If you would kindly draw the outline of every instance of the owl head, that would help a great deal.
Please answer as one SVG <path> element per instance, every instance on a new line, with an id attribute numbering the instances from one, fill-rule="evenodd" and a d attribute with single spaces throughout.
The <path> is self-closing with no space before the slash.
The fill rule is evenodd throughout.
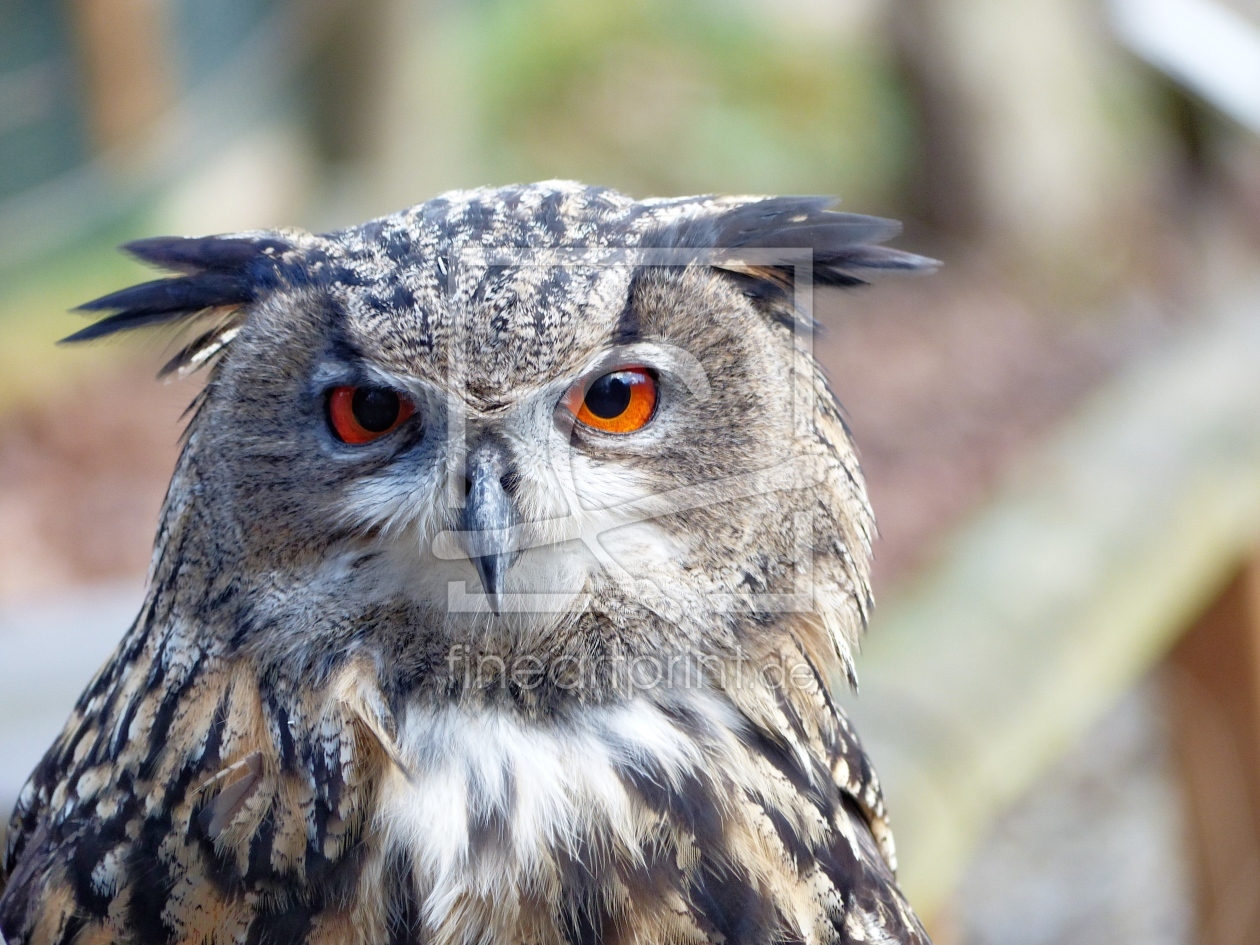
<path id="1" fill-rule="evenodd" d="M 542 671 L 562 659 L 625 661 L 676 654 L 731 653 L 787 621 L 843 670 L 869 605 L 868 563 L 873 522 L 853 448 L 811 347 L 810 286 L 858 285 L 867 270 L 922 270 L 930 260 L 877 245 L 898 231 L 892 221 L 829 211 L 823 198 L 703 197 L 637 201 L 606 189 L 549 182 L 451 193 L 362 225 L 321 236 L 290 230 L 137 241 L 126 248 L 141 259 L 179 273 L 100 298 L 84 308 L 113 313 L 71 337 L 77 341 L 156 324 L 178 324 L 183 342 L 167 373 L 209 366 L 163 512 L 150 580 L 149 618 L 184 623 L 209 639 L 313 670 L 352 649 L 369 648 L 398 679 L 428 679 L 456 652 L 528 658 Z"/>

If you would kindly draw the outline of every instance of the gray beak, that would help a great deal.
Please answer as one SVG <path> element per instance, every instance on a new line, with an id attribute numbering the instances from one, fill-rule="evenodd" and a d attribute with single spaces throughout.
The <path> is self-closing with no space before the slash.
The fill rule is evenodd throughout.
<path id="1" fill-rule="evenodd" d="M 490 441 L 478 445 L 469 456 L 466 471 L 466 497 L 461 525 L 464 533 L 465 549 L 474 563 L 493 613 L 500 614 L 506 572 L 519 555 L 512 548 L 512 529 L 518 522 L 516 505 L 503 484 L 512 471 L 506 450 L 502 445 Z"/>

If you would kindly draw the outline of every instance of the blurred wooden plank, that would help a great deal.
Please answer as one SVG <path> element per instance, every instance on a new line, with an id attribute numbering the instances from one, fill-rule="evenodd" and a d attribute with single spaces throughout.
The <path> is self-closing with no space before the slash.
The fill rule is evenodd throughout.
<path id="1" fill-rule="evenodd" d="M 98 148 L 102 150 L 137 144 L 151 124 L 174 102 L 175 94 L 171 41 L 166 21 L 166 5 L 159 0 L 74 0 L 71 7 L 81 51 L 81 59 L 90 106 L 91 125 Z"/>
<path id="2" fill-rule="evenodd" d="M 1012 802 L 1142 674 L 1161 660 L 1178 636 L 1219 592 L 1260 535 L 1260 289 L 1254 288 L 1109 384 L 1036 452 L 989 505 L 952 537 L 940 559 L 907 592 L 879 607 L 858 667 L 863 689 L 850 708 L 888 790 L 893 823 L 902 853 L 901 879 L 913 902 L 929 916 L 945 902 L 988 822 Z"/>
<path id="3" fill-rule="evenodd" d="M 1260 940 L 1260 556 L 1258 552 L 1200 617 L 1171 653 L 1169 678 L 1174 725 L 1197 878 L 1199 941 L 1202 945 L 1249 945 Z"/>
<path id="4" fill-rule="evenodd" d="M 895 0 L 890 5 L 893 42 L 916 115 L 916 167 L 910 182 L 915 215 L 952 234 L 981 239 L 992 259 L 1005 260 L 1024 276 L 1038 278 L 1053 294 L 1089 293 L 1134 265 L 1159 229 L 1151 214 L 1151 196 L 1162 170 L 1160 150 L 1151 146 L 1149 108 L 1124 77 L 1125 55 L 1099 27 L 1097 5 L 1087 0 Z"/>
<path id="5" fill-rule="evenodd" d="M 23 783 L 61 730 L 77 698 L 123 636 L 137 614 L 142 598 L 140 587 L 122 584 L 82 588 L 20 605 L 11 604 L 0 607 L 0 821 L 6 820 Z"/>
<path id="6" fill-rule="evenodd" d="M 1108 0 L 1107 11 L 1119 38 L 1136 54 L 1254 133 L 1260 134 L 1260 31 L 1250 19 L 1217 0 Z"/>

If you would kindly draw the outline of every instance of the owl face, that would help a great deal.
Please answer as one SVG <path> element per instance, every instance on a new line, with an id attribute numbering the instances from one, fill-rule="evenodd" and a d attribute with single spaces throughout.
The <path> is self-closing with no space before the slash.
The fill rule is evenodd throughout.
<path id="1" fill-rule="evenodd" d="M 366 322 L 317 292 L 282 293 L 261 306 L 233 343 L 197 420 L 197 445 L 252 554 L 300 573 L 300 583 L 373 601 L 405 599 L 447 619 L 489 620 L 496 614 L 519 631 L 545 628 L 590 605 L 591 598 L 648 600 L 653 608 L 695 612 L 749 555 L 761 552 L 777 492 L 739 484 L 742 475 L 791 463 L 794 355 L 792 330 L 764 316 L 731 281 L 706 269 L 617 269 L 600 273 L 621 291 L 592 293 L 574 323 L 541 324 L 529 317 L 488 332 L 497 312 L 480 298 L 448 302 L 444 345 L 428 351 L 391 343 L 378 322 Z M 724 500 L 720 488 L 733 479 L 736 493 Z"/>
<path id="2" fill-rule="evenodd" d="M 287 232 L 133 244 L 136 255 L 188 273 L 100 299 L 93 307 L 120 310 L 80 336 L 188 317 L 190 309 L 209 325 L 175 359 L 179 369 L 217 358 L 168 501 L 168 532 L 196 534 L 188 551 L 251 587 L 216 597 L 250 609 L 228 619 L 238 637 L 283 625 L 279 647 L 347 646 L 378 623 L 400 639 L 503 639 L 531 651 L 576 636 L 586 649 L 615 641 L 643 649 L 731 645 L 770 608 L 815 610 L 838 642 L 853 633 L 865 607 L 871 517 L 851 447 L 809 347 L 795 270 L 773 254 L 803 255 L 816 283 L 852 284 L 854 269 L 922 267 L 926 260 L 873 245 L 895 231 L 888 222 L 828 212 L 816 198 L 633 200 L 609 191 L 551 183 L 448 195 L 390 217 L 326 236 Z M 208 596 L 197 603 L 199 620 L 215 608 Z"/>

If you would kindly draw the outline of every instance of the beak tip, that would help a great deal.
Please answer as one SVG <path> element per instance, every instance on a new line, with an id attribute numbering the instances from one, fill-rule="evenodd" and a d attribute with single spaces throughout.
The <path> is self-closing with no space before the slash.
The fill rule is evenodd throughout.
<path id="1" fill-rule="evenodd" d="M 505 562 L 501 560 L 500 556 L 495 555 L 475 558 L 475 564 L 489 607 L 496 616 L 501 615 L 505 566 Z"/>

